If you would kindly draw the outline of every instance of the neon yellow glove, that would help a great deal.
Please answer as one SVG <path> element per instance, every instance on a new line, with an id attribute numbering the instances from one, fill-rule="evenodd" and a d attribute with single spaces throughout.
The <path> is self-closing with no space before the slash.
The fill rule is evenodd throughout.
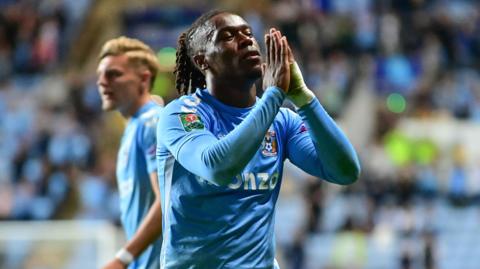
<path id="1" fill-rule="evenodd" d="M 287 93 L 287 98 L 293 102 L 295 106 L 299 107 L 299 108 L 309 103 L 314 99 L 315 95 L 306 85 L 299 67 L 295 60 L 290 66 L 290 82 L 289 89 Z"/>

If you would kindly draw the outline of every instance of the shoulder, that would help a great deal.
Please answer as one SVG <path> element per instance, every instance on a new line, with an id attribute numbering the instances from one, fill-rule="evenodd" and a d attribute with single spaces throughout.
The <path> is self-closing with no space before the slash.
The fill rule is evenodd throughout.
<path id="1" fill-rule="evenodd" d="M 165 110 L 162 114 L 183 113 L 196 113 L 198 109 L 199 104 L 201 103 L 201 99 L 195 94 L 191 94 L 193 95 L 188 95 L 182 96 L 170 102 L 164 109 Z"/>
<path id="2" fill-rule="evenodd" d="M 297 114 L 295 111 L 287 107 L 281 107 L 279 111 L 280 113 L 281 114 L 287 116 L 291 116 Z"/>
<path id="3" fill-rule="evenodd" d="M 141 127 L 149 127 L 156 124 L 158 120 L 159 116 L 164 108 L 158 105 L 152 105 L 149 109 L 143 112 L 138 118 L 138 125 Z"/>
<path id="4" fill-rule="evenodd" d="M 164 108 L 158 105 L 154 105 L 149 108 L 149 109 L 145 111 L 138 117 L 137 122 L 138 120 L 137 127 L 137 135 L 141 138 L 146 139 L 147 137 L 154 136 L 159 117 L 161 113 Z"/>
<path id="5" fill-rule="evenodd" d="M 289 108 L 283 107 L 281 107 L 275 119 L 276 121 L 280 121 L 284 123 L 287 123 L 293 119 L 295 119 L 300 116 L 293 110 Z"/>
<path id="6" fill-rule="evenodd" d="M 159 105 L 154 105 L 150 106 L 149 109 L 142 113 L 139 117 L 139 121 L 143 122 L 150 121 L 150 120 L 158 118 L 158 117 L 160 113 L 163 109 L 164 108 Z"/>
<path id="7" fill-rule="evenodd" d="M 207 103 L 202 101 L 202 99 L 195 94 L 191 94 L 193 95 L 183 96 L 178 98 L 174 100 L 167 105 L 162 112 L 160 117 L 160 121 L 168 121 L 169 118 L 177 118 L 182 115 L 190 114 L 194 114 L 200 117 L 204 121 L 208 121 L 211 116 L 211 109 Z"/>

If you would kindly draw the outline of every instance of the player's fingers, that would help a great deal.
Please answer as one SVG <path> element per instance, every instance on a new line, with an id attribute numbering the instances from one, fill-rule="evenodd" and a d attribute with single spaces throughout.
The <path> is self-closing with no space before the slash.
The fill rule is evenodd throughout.
<path id="1" fill-rule="evenodd" d="M 276 31 L 273 35 L 274 45 L 274 51 L 273 49 L 274 55 L 274 63 L 276 64 L 280 63 L 280 58 L 281 50 L 280 45 L 281 47 L 281 42 L 277 33 Z"/>
<path id="2" fill-rule="evenodd" d="M 275 29 L 273 28 L 271 28 L 269 33 L 271 41 L 271 64 L 273 65 L 275 62 L 275 37 L 274 32 L 275 34 Z"/>
<path id="3" fill-rule="evenodd" d="M 271 51 L 270 47 L 271 43 L 271 38 L 269 34 L 266 34 L 264 40 L 265 38 L 266 55 L 266 61 L 265 61 L 268 66 L 270 64 L 271 56 Z"/>
<path id="4" fill-rule="evenodd" d="M 273 65 L 275 62 L 275 53 L 274 46 L 275 42 L 274 38 L 272 34 L 269 34 L 269 40 L 270 60 L 269 65 Z"/>
<path id="5" fill-rule="evenodd" d="M 288 60 L 289 64 L 293 63 L 295 60 L 293 54 L 293 53 L 290 46 L 289 45 L 288 40 L 286 40 L 286 42 L 288 50 Z"/>
<path id="6" fill-rule="evenodd" d="M 288 53 L 288 45 L 287 40 L 285 36 L 284 35 L 281 39 L 281 63 L 284 64 L 288 65 L 289 64 Z"/>
<path id="7" fill-rule="evenodd" d="M 277 57 L 278 63 L 283 65 L 285 60 L 286 60 L 286 57 L 284 57 L 284 52 L 286 52 L 285 46 L 283 41 L 284 37 L 281 33 L 281 32 L 277 30 L 275 33 L 275 34 L 277 37 L 278 46 Z"/>

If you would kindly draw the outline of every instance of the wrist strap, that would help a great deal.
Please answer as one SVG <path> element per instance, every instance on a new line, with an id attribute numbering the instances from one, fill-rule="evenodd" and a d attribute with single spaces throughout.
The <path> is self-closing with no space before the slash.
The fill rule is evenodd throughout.
<path id="1" fill-rule="evenodd" d="M 122 262 L 123 264 L 128 265 L 134 260 L 134 256 L 126 249 L 124 248 L 122 248 L 116 253 L 115 258 L 116 258 Z"/>
<path id="2" fill-rule="evenodd" d="M 293 62 L 290 66 L 290 72 L 291 78 L 288 92 L 287 93 L 287 98 L 291 101 L 299 108 L 311 102 L 315 97 L 314 93 L 310 90 L 308 88 L 305 83 L 300 69 L 297 63 Z"/>

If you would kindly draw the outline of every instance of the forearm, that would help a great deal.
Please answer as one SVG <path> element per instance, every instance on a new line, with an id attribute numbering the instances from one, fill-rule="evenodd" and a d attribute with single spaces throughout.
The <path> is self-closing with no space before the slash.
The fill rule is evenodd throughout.
<path id="1" fill-rule="evenodd" d="M 190 141 L 188 145 L 183 145 L 178 160 L 186 167 L 194 167 L 192 172 L 217 185 L 225 185 L 229 183 L 232 177 L 241 172 L 257 151 L 264 137 L 266 132 L 272 123 L 282 104 L 285 97 L 284 93 L 280 89 L 271 87 L 267 89 L 262 97 L 244 120 L 232 131 L 220 140 L 210 141 L 206 141 L 207 137 L 200 136 Z M 207 145 L 203 148 L 198 148 L 199 145 Z"/>
<path id="2" fill-rule="evenodd" d="M 134 236 L 126 243 L 125 248 L 136 258 L 151 244 L 155 241 L 161 237 L 162 229 L 162 215 L 160 199 L 156 198 L 155 200 Z"/>
<path id="3" fill-rule="evenodd" d="M 316 97 L 311 102 L 298 109 L 299 114 L 308 126 L 308 131 L 316 150 L 317 160 L 321 160 L 324 174 L 327 176 L 326 180 L 339 184 L 350 184 L 356 181 L 360 172 L 360 164 L 356 153 L 353 147 L 345 135 L 320 104 Z"/>

